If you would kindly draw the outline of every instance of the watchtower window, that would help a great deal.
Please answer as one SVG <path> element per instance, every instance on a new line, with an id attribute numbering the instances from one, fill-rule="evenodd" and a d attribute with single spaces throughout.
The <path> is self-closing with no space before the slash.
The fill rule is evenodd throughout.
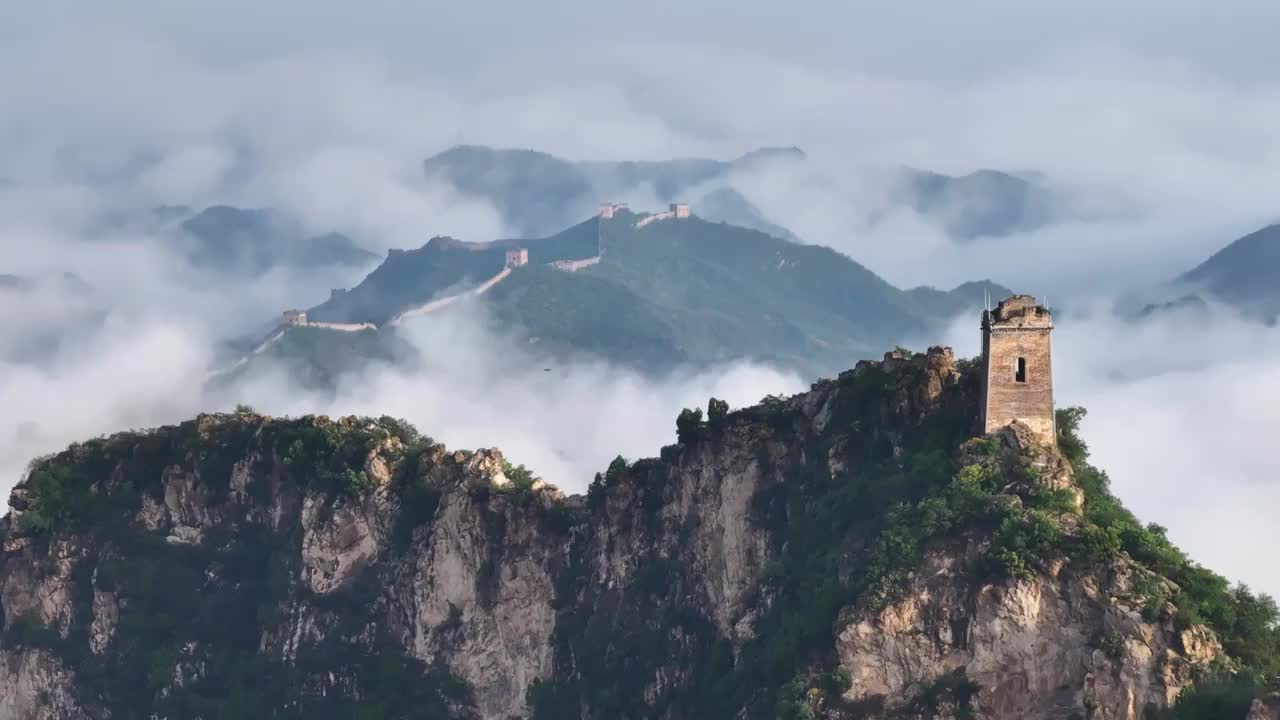
<path id="1" fill-rule="evenodd" d="M 1026 383 L 1026 359 L 1023 357 L 1018 357 L 1016 361 L 1015 376 L 1015 381 L 1019 383 Z"/>

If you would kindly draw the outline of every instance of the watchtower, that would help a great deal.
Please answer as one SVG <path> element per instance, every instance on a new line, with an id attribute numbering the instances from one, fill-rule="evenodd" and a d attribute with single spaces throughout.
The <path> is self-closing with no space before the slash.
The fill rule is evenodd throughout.
<path id="1" fill-rule="evenodd" d="M 524 248 L 513 249 L 507 250 L 505 254 L 505 268 L 516 268 L 528 264 L 528 250 Z"/>
<path id="2" fill-rule="evenodd" d="M 981 413 L 984 434 L 1004 427 L 1015 420 L 1022 421 L 1047 443 L 1055 444 L 1056 436 L 1051 366 L 1051 334 L 1053 325 L 1050 311 L 1029 295 L 1016 295 L 1000 302 L 995 310 L 985 310 L 982 319 L 983 371 L 983 395 Z"/>
<path id="3" fill-rule="evenodd" d="M 690 207 L 687 203 L 671 203 L 669 206 L 669 210 L 675 219 L 682 219 L 689 218 L 691 214 Z"/>
<path id="4" fill-rule="evenodd" d="M 617 211 L 622 210 L 626 210 L 629 206 L 624 202 L 613 202 L 609 203 L 600 203 L 598 216 L 602 219 L 612 219 Z"/>
<path id="5" fill-rule="evenodd" d="M 306 311 L 292 309 L 283 312 L 283 317 L 285 324 L 293 326 L 305 326 L 308 320 Z"/>

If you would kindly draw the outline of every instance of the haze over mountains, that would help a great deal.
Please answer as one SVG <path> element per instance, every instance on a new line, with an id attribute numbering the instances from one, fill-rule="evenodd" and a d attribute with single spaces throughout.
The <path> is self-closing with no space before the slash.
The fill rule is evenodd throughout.
<path id="1" fill-rule="evenodd" d="M 428 176 L 443 179 L 462 192 L 487 199 L 497 207 L 507 225 L 524 236 L 546 235 L 589 213 L 602 201 L 638 201 L 637 206 L 685 202 L 696 204 L 704 218 L 756 229 L 783 238 L 791 233 L 766 216 L 733 185 L 735 176 L 775 172 L 804 164 L 807 155 L 799 148 L 761 148 L 729 161 L 694 158 L 659 161 L 572 162 L 544 152 L 460 144 L 423 162 Z M 928 171 L 903 168 L 885 175 L 882 193 L 889 206 L 872 213 L 872 218 L 896 205 L 908 206 L 958 239 L 971 239 L 1037 229 L 1053 219 L 1058 200 L 1038 181 L 994 170 L 981 170 L 959 177 Z"/>
<path id="2" fill-rule="evenodd" d="M 1280 81 L 1272 62 L 1280 8 L 1261 3 L 1025 4 L 806 4 L 706 2 L 580 3 L 178 3 L 144 0 L 73 4 L 53 0 L 10 7 L 0 40 L 0 492 L 21 485 L 0 525 L 0 718 L 464 718 L 468 720 L 958 720 L 1280 720 L 1280 615 L 1262 592 L 1280 596 L 1275 438 L 1280 432 L 1280 353 L 1274 232 L 1280 194 Z M 1011 432 L 981 438 L 980 304 L 1006 292 L 1030 293 L 1051 310 L 1057 450 Z M 602 223 L 599 202 L 628 202 Z"/>
<path id="3" fill-rule="evenodd" d="M 1201 292 L 1210 299 L 1227 303 L 1251 315 L 1273 322 L 1280 313 L 1280 224 L 1272 224 L 1234 241 L 1177 279 L 1175 286 L 1182 289 Z"/>
<path id="4" fill-rule="evenodd" d="M 112 233 L 129 232 L 154 233 L 165 239 L 178 254 L 198 270 L 237 275 L 250 278 L 275 270 L 309 271 L 327 267 L 367 268 L 378 256 L 360 246 L 351 238 L 340 233 L 308 234 L 298 219 L 282 211 L 266 208 L 242 208 L 225 205 L 214 205 L 199 211 L 183 206 L 165 206 L 146 211 L 129 211 L 108 214 L 106 228 Z"/>
<path id="5" fill-rule="evenodd" d="M 363 282 L 306 311 L 312 322 L 374 325 L 388 330 L 400 315 L 449 295 L 462 295 L 503 271 L 507 250 L 526 249 L 529 264 L 515 268 L 471 301 L 436 312 L 480 317 L 497 331 L 552 357 L 585 354 L 646 372 L 666 372 L 679 367 L 700 368 L 741 360 L 763 362 L 810 376 L 835 373 L 851 359 L 872 357 L 906 339 L 938 330 L 959 313 L 980 307 L 985 298 L 1007 295 L 1009 290 L 984 280 L 945 291 L 923 288 L 897 289 L 857 262 L 830 249 L 800 244 L 759 231 L 698 217 L 657 219 L 653 214 L 620 209 L 607 218 L 598 216 L 545 238 L 473 243 L 438 236 L 417 250 L 393 251 Z M 289 333 L 325 332 L 324 328 L 289 328 Z M 571 270 L 555 266 L 566 262 L 584 265 Z"/>

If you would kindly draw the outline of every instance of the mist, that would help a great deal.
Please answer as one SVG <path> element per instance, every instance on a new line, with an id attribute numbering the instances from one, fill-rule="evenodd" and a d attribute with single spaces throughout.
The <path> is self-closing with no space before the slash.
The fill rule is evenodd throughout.
<path id="1" fill-rule="evenodd" d="M 703 370 L 679 369 L 657 378 L 586 356 L 567 361 L 548 360 L 525 349 L 527 344 L 494 329 L 480 306 L 471 306 L 462 311 L 413 319 L 400 326 L 401 335 L 413 346 L 420 361 L 404 367 L 376 367 L 341 379 L 336 393 L 309 393 L 292 384 L 283 369 L 270 370 L 239 386 L 222 403 L 245 402 L 272 414 L 390 415 L 407 419 L 423 432 L 453 448 L 499 447 L 513 463 L 525 464 L 538 475 L 569 493 L 584 492 L 591 479 L 619 454 L 631 459 L 656 456 L 661 446 L 675 443 L 675 418 L 682 407 L 706 407 L 710 396 L 728 400 L 733 408 L 753 405 L 769 394 L 792 394 L 807 388 L 807 381 L 769 366 L 736 362 Z"/>
<path id="2" fill-rule="evenodd" d="M 1081 311 L 1061 317 L 1055 340 L 1058 405 L 1086 405 L 1085 436 L 1121 498 L 1145 520 L 1160 522 L 1199 561 L 1276 594 L 1280 584 L 1262 552 L 1278 538 L 1263 512 L 1279 499 L 1267 443 L 1276 435 L 1277 333 L 1225 312 L 1165 315 L 1140 326 L 1121 323 L 1103 309 L 1108 298 L 1162 284 L 1233 239 L 1275 219 L 1280 185 L 1280 91 L 1272 70 L 1274 9 L 1237 4 L 1209 19 L 1193 4 L 1144 3 L 1132 15 L 1064 8 L 1025 13 L 1020 3 L 985 3 L 996 19 L 981 23 L 972 9 L 888 10 L 820 5 L 805 22 L 807 41 L 780 40 L 777 28 L 796 20 L 764 4 L 651 5 L 644 15 L 564 2 L 500 13 L 429 2 L 399 18 L 382 2 L 355 11 L 330 4 L 251 6 L 237 0 L 206 11 L 135 0 L 103 10 L 50 2 L 23 9 L 0 32 L 0 154 L 0 273 L 46 276 L 72 271 L 94 289 L 90 295 L 0 293 L 0 492 L 12 487 L 31 458 L 96 434 L 173 422 L 243 400 L 268 413 L 397 414 L 453 447 L 495 446 L 568 491 L 578 490 L 615 455 L 648 456 L 673 439 L 675 414 L 714 395 L 741 406 L 812 381 L 746 363 L 654 381 L 587 358 L 546 371 L 482 320 L 406 329 L 428 364 L 413 372 L 379 367 L 343 380 L 335 398 L 309 395 L 281 376 L 248 388 L 240 398 L 209 397 L 200 385 L 221 343 L 360 280 L 360 273 L 214 278 L 190 268 L 164 239 L 141 229 L 102 230 L 103 213 L 173 204 L 279 208 L 316 232 L 343 231 L 372 251 L 419 246 L 435 234 L 484 241 L 510 234 L 498 210 L 422 173 L 421 160 L 458 142 L 541 149 L 574 160 L 732 158 L 759 146 L 800 145 L 808 159 L 758 166 L 724 181 L 803 241 L 833 246 L 900 286 L 956 284 L 983 277 Z M 904 165 L 960 175 L 983 167 L 1037 174 L 1056 197 L 1055 221 L 1038 230 L 961 244 L 944 234 L 941 221 L 892 204 L 891 179 Z M 976 322 L 967 317 L 943 338 L 964 354 L 977 354 Z M 34 337 L 59 336 L 54 354 L 38 362 L 23 359 Z M 644 203 L 652 189 L 636 187 L 624 195 Z M 524 39 L 506 40 L 511 22 L 523 28 Z"/>
<path id="3" fill-rule="evenodd" d="M 1113 492 L 1143 521 L 1165 525 L 1172 540 L 1195 560 L 1227 576 L 1273 595 L 1280 595 L 1280 569 L 1269 559 L 1280 538 L 1280 530 L 1267 517 L 1280 498 L 1272 440 L 1280 431 L 1280 372 L 1274 359 L 1280 356 L 1280 329 L 1249 322 L 1225 307 L 1191 308 L 1159 314 L 1139 324 L 1116 318 L 1107 302 L 1099 301 L 1056 316 L 1053 343 L 1054 400 L 1058 407 L 1081 406 L 1088 410 L 1080 431 L 1090 448 L 1093 464 L 1109 473 Z M 947 335 L 948 342 L 963 356 L 980 355 L 980 334 L 972 318 L 956 322 Z"/>

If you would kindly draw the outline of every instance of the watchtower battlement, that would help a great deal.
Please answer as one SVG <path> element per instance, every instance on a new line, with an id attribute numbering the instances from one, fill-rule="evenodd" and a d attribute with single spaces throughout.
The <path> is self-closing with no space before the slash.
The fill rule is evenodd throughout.
<path id="1" fill-rule="evenodd" d="M 603 219 L 612 219 L 617 211 L 622 210 L 626 210 L 628 207 L 627 203 L 600 203 L 598 216 Z"/>
<path id="2" fill-rule="evenodd" d="M 1004 427 L 1016 420 L 1025 423 L 1046 443 L 1056 443 L 1056 427 L 1054 411 L 1050 337 L 1053 328 L 1052 313 L 1029 295 L 1016 295 L 1000 302 L 994 310 L 984 310 L 982 318 L 983 395 L 981 413 L 984 434 Z"/>
<path id="3" fill-rule="evenodd" d="M 528 250 L 525 248 L 508 249 L 505 254 L 505 262 L 504 267 L 509 268 L 515 268 L 523 266 L 528 263 Z"/>
<path id="4" fill-rule="evenodd" d="M 1038 328 L 1052 329 L 1052 321 L 1051 312 L 1046 308 L 1038 304 L 1034 296 L 1026 295 L 1015 295 L 998 303 L 997 307 L 984 318 L 984 326 L 989 324 L 1000 329 L 1034 329 Z"/>

